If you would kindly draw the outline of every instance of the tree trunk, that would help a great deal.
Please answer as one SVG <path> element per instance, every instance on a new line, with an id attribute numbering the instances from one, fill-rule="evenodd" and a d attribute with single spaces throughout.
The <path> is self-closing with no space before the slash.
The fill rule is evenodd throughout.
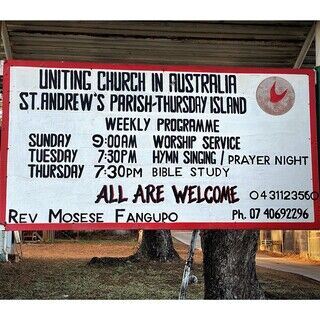
<path id="1" fill-rule="evenodd" d="M 161 262 L 172 261 L 177 261 L 181 259 L 178 254 L 174 248 L 171 234 L 170 230 L 144 230 L 141 243 L 136 253 L 128 257 L 123 257 L 119 258 L 115 257 L 105 257 L 99 258 L 94 256 L 89 263 L 90 264 L 115 265 L 124 264 L 129 262 L 150 261 L 157 261 Z"/>
<path id="2" fill-rule="evenodd" d="M 137 252 L 134 256 L 136 259 L 141 260 L 159 261 L 162 262 L 168 261 L 179 260 L 180 258 L 178 254 L 174 248 L 171 234 L 170 230 L 144 230 L 143 233 L 141 244 Z"/>
<path id="3" fill-rule="evenodd" d="M 216 231 L 205 230 L 201 232 L 203 255 L 203 262 L 205 293 L 205 299 L 264 299 L 264 294 L 257 278 L 255 261 L 258 238 L 258 231 L 231 230 L 229 231 L 222 230 Z"/>

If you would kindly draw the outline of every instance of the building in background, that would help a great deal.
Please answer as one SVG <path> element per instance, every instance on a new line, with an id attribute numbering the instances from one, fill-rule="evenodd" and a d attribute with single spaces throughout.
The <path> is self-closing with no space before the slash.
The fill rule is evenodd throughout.
<path id="1" fill-rule="evenodd" d="M 264 230 L 260 232 L 260 250 L 283 254 L 290 254 L 299 255 L 300 257 L 313 259 L 316 260 L 320 260 L 320 230 Z"/>

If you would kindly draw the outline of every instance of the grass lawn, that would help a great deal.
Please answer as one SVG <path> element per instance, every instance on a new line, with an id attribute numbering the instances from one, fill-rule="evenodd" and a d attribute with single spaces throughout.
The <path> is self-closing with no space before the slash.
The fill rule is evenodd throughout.
<path id="1" fill-rule="evenodd" d="M 86 263 L 94 256 L 128 256 L 136 250 L 136 242 L 130 241 L 103 241 L 97 242 L 91 241 L 81 242 L 60 242 L 52 244 L 26 244 L 22 245 L 23 253 L 23 260 L 18 263 L 0 263 L 0 299 L 177 299 L 184 265 L 184 261 L 178 263 L 129 263 L 124 266 L 90 266 Z M 257 270 L 260 281 L 265 291 L 267 298 L 274 299 L 320 299 L 320 283 L 301 276 L 258 267 Z M 188 299 L 203 299 L 202 252 L 197 251 L 195 257 L 194 274 L 198 277 L 199 283 L 189 287 Z M 181 257 L 185 260 L 187 252 L 187 246 L 175 241 L 175 246 Z"/>

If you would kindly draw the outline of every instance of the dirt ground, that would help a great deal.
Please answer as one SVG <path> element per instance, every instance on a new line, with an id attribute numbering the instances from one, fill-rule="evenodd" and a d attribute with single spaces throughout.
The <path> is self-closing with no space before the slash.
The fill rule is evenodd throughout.
<path id="1" fill-rule="evenodd" d="M 177 299 L 179 292 L 184 263 L 187 253 L 187 246 L 175 241 L 175 247 L 182 258 L 181 262 L 173 263 L 129 263 L 123 266 L 89 266 L 88 261 L 95 256 L 127 256 L 133 253 L 137 248 L 136 241 L 106 241 L 67 241 L 50 244 L 22 244 L 23 260 L 18 263 L 0 263 L 0 299 Z M 320 299 L 320 283 L 301 276 L 257 267 L 259 279 L 268 299 Z M 203 299 L 202 256 L 201 251 L 197 251 L 195 256 L 194 273 L 198 278 L 199 282 L 189 287 L 188 294 L 188 299 Z"/>

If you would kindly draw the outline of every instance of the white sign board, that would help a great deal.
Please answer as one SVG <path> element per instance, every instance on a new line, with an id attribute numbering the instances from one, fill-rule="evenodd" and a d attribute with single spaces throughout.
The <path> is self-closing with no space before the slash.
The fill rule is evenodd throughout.
<path id="1" fill-rule="evenodd" d="M 4 69 L 4 108 L 2 137 L 1 182 L 2 190 L 1 207 L 2 221 L 8 230 L 63 229 L 149 229 L 262 228 L 305 229 L 319 227 L 319 188 L 318 179 L 314 70 L 268 69 L 127 65 L 107 65 L 76 63 L 17 61 L 6 62 Z"/>

